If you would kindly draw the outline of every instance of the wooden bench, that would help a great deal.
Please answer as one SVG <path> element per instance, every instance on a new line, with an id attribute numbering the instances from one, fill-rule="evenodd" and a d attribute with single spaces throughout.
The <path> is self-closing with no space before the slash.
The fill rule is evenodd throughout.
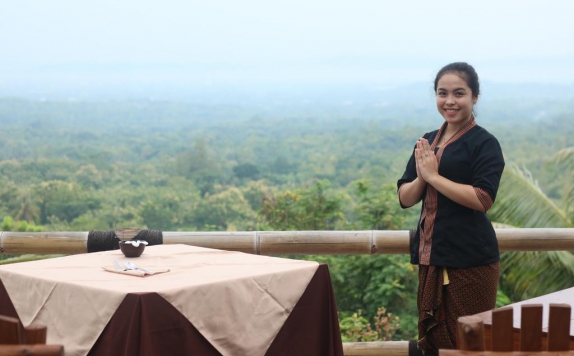
<path id="1" fill-rule="evenodd" d="M 492 324 L 490 346 L 485 341 L 484 320 L 478 316 L 466 316 L 458 319 L 457 331 L 459 350 L 439 350 L 440 356 L 512 355 L 528 355 L 532 354 L 541 355 L 563 355 L 574 356 L 574 351 L 571 351 L 570 329 L 571 321 L 571 307 L 567 304 L 549 304 L 549 313 L 547 333 L 543 333 L 542 323 L 543 313 L 543 304 L 523 304 L 521 308 L 521 316 L 518 345 L 515 337 L 516 331 L 513 326 L 513 307 L 507 307 L 492 311 Z"/>

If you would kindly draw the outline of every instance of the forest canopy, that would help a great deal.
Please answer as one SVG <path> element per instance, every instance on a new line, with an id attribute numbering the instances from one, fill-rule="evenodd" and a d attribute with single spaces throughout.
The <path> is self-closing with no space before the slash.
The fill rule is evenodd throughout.
<path id="1" fill-rule="evenodd" d="M 405 102 L 394 105 L 346 107 L 340 110 L 333 106 L 319 107 L 311 111 L 281 106 L 210 105 L 148 100 L 89 102 L 69 101 L 40 101 L 0 98 L 0 218 L 3 222 L 2 230 L 39 231 L 68 231 L 111 230 L 124 227 L 136 227 L 168 231 L 257 230 L 333 230 L 410 229 L 416 226 L 419 208 L 404 210 L 399 207 L 396 195 L 396 181 L 401 175 L 418 137 L 441 126 L 442 120 L 432 107 L 412 106 Z M 550 201 L 564 208 L 567 215 L 572 216 L 572 205 L 563 203 L 571 191 L 572 176 L 559 165 L 550 162 L 558 151 L 574 146 L 574 100 L 556 99 L 491 101 L 480 104 L 477 122 L 495 135 L 501 143 L 507 165 L 526 170 Z M 353 322 L 361 318 L 359 308 L 367 319 L 384 315 L 378 307 L 401 316 L 396 338 L 412 337 L 415 332 L 415 274 L 407 256 L 314 256 L 308 257 L 330 264 L 341 319 Z M 532 295 L 509 282 L 514 273 L 510 270 L 499 299 L 502 303 Z"/>

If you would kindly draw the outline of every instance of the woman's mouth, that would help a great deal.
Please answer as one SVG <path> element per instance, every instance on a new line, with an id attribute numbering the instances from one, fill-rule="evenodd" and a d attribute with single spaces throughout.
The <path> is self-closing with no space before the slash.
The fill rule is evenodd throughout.
<path id="1" fill-rule="evenodd" d="M 445 109 L 446 113 L 450 116 L 452 116 L 456 115 L 456 114 L 458 111 L 458 109 Z"/>

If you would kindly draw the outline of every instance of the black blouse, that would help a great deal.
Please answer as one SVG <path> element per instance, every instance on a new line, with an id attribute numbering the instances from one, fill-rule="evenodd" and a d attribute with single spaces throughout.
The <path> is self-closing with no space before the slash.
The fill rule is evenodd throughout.
<path id="1" fill-rule="evenodd" d="M 498 242 L 491 223 L 484 212 L 471 209 L 454 202 L 437 191 L 428 184 L 423 193 L 421 214 L 414 241 L 411 245 L 411 263 L 458 268 L 472 267 L 490 264 L 499 260 Z M 439 149 L 435 148 L 440 134 L 446 126 L 424 135 L 436 153 L 439 161 L 438 174 L 452 181 L 473 186 L 483 206 L 488 210 L 495 200 L 501 176 L 505 165 L 500 145 L 495 137 L 473 121 L 464 128 Z M 414 150 L 402 178 L 397 181 L 398 190 L 405 183 L 413 181 L 417 177 Z"/>

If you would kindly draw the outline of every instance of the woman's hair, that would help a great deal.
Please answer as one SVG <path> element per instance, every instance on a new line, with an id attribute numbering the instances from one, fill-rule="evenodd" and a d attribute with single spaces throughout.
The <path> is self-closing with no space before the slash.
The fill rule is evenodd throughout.
<path id="1" fill-rule="evenodd" d="M 436 94 L 438 82 L 442 76 L 446 74 L 453 73 L 459 75 L 464 80 L 465 80 L 469 88 L 471 89 L 473 97 L 478 97 L 480 93 L 480 86 L 478 76 L 475 70 L 472 66 L 465 62 L 455 62 L 447 65 L 440 69 L 436 76 L 434 83 L 434 90 Z"/>

